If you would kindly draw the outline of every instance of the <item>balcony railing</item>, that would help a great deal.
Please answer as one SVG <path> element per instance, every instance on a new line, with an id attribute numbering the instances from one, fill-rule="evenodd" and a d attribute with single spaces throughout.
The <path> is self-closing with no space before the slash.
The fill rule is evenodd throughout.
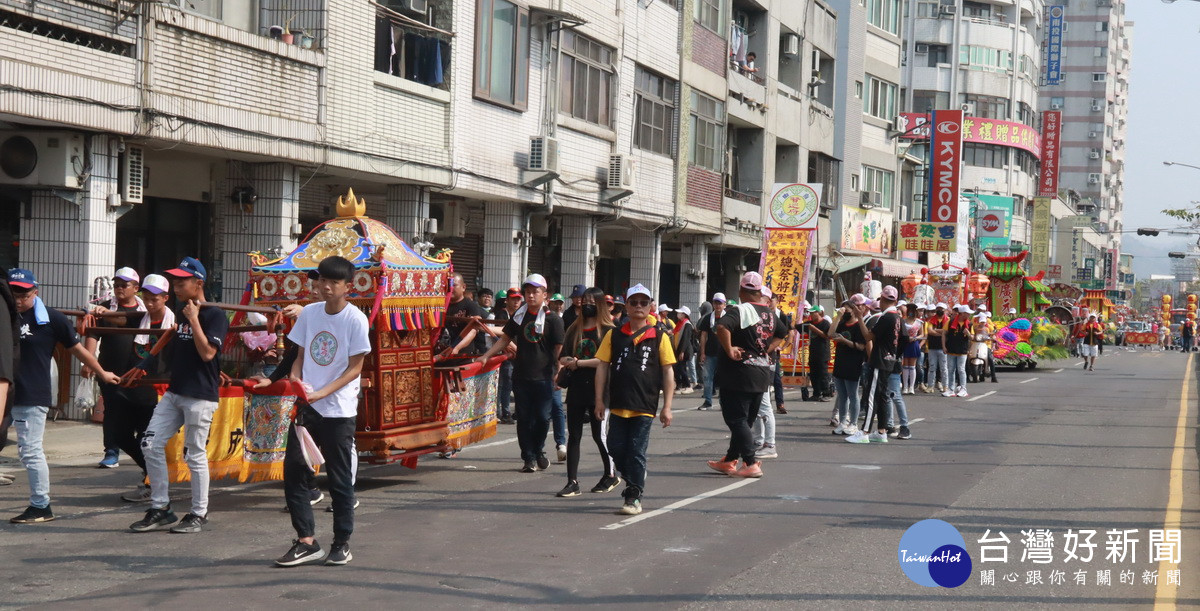
<path id="1" fill-rule="evenodd" d="M 725 198 L 726 197 L 755 205 L 761 205 L 761 192 L 756 192 L 760 194 L 758 195 L 748 192 L 743 192 L 727 187 L 724 191 Z"/>

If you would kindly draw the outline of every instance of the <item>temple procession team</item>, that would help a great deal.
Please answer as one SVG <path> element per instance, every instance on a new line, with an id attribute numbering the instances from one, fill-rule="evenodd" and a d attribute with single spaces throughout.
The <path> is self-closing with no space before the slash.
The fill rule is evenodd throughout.
<path id="1" fill-rule="evenodd" d="M 795 333 L 807 334 L 812 401 L 835 401 L 829 421 L 834 433 L 855 444 L 911 438 L 904 394 L 939 391 L 946 397 L 968 397 L 965 364 L 971 339 L 994 332 L 988 313 L 959 306 L 952 315 L 943 303 L 927 309 L 899 301 L 895 287 L 885 287 L 878 302 L 857 293 L 842 303 L 834 321 L 821 306 L 803 305 L 803 319 L 795 324 L 777 308 L 759 273 L 749 271 L 740 278 L 737 302 L 715 293 L 693 322 L 690 308 L 669 309 L 639 283 L 613 299 L 601 289 L 575 286 L 567 302 L 537 273 L 497 297 L 485 289 L 468 299 L 462 275 L 453 275 L 441 358 L 464 352 L 484 363 L 497 354 L 509 356 L 499 368 L 498 421 L 515 425 L 524 473 L 548 469 L 545 441 L 552 428 L 558 461 L 566 463 L 567 482 L 558 497 L 579 496 L 579 465 L 584 431 L 589 429 L 604 471 L 591 493 L 610 492 L 624 482 L 622 514 L 639 515 L 646 484 L 648 443 L 655 420 L 670 427 L 676 395 L 704 389 L 700 410 L 712 409 L 716 397 L 731 439 L 724 455 L 708 462 L 709 468 L 733 477 L 763 477 L 762 459 L 775 457 L 774 413 L 785 413 L 779 354 Z M 150 504 L 143 518 L 128 527 L 134 532 L 197 533 L 209 526 L 207 440 L 221 385 L 220 352 L 230 324 L 223 310 L 204 302 L 205 265 L 188 256 L 175 268 L 143 278 L 132 268 L 116 270 L 111 301 L 93 307 L 100 325 L 146 330 L 104 335 L 103 341 L 80 341 L 66 315 L 42 303 L 33 271 L 15 268 L 0 285 L 0 315 L 0 393 L 8 405 L 0 447 L 11 423 L 30 484 L 29 507 L 10 521 L 25 525 L 53 520 L 48 469 L 42 442 L 51 401 L 51 365 L 56 346 L 69 350 L 98 381 L 105 406 L 103 467 L 116 466 L 121 450 L 138 464 L 145 479 L 122 499 Z M 334 255 L 310 273 L 318 302 L 284 309 L 293 324 L 286 353 L 272 375 L 258 385 L 289 377 L 304 394 L 289 432 L 284 463 L 285 497 L 296 539 L 276 564 L 287 567 L 316 562 L 342 566 L 353 558 L 348 544 L 354 528 L 356 457 L 354 438 L 363 363 L 371 349 L 366 315 L 346 300 L 355 269 L 350 261 Z M 180 519 L 171 509 L 166 445 L 181 429 L 191 488 L 190 510 Z M 322 456 L 332 498 L 333 538 L 328 552 L 315 540 L 313 505 L 324 497 L 315 485 L 313 453 Z M 135 381 L 147 372 L 170 375 L 164 396 Z M 169 290 L 177 297 L 177 311 L 166 308 Z M 170 341 L 153 341 L 162 330 L 174 331 Z"/>

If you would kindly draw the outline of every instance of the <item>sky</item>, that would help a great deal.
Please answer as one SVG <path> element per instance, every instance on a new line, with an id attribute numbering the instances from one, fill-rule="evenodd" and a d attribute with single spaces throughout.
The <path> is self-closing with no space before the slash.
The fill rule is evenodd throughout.
<path id="1" fill-rule="evenodd" d="M 1124 224 L 1127 231 L 1142 227 L 1166 228 L 1179 226 L 1181 222 L 1161 214 L 1162 209 L 1193 207 L 1191 201 L 1200 201 L 1200 170 L 1177 166 L 1167 167 L 1162 162 L 1170 161 L 1200 166 L 1200 125 L 1193 110 L 1200 99 L 1200 84 L 1194 59 L 1200 56 L 1200 1 L 1180 0 L 1170 4 L 1155 0 L 1126 0 L 1126 20 L 1134 22 L 1130 76 L 1129 116 L 1127 125 Z M 1146 278 L 1151 274 L 1169 274 L 1171 267 L 1166 252 L 1186 249 L 1198 236 L 1172 236 L 1144 237 L 1128 232 L 1123 237 L 1122 251 L 1135 255 L 1135 272 L 1138 278 Z"/>

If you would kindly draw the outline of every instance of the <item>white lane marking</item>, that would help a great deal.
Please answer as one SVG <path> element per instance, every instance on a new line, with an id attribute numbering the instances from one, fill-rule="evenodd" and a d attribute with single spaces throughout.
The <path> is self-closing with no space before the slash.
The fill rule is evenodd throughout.
<path id="1" fill-rule="evenodd" d="M 508 444 L 517 441 L 516 437 L 499 441 L 482 444 L 475 444 L 469 445 L 459 450 L 461 452 L 470 449 L 479 449 Z"/>
<path id="2" fill-rule="evenodd" d="M 1075 366 L 1082 366 L 1084 363 L 1084 361 L 1080 361 L 1080 362 L 1075 363 Z"/>
<path id="3" fill-rule="evenodd" d="M 1024 380 L 1020 381 L 1019 384 L 1023 384 L 1031 382 L 1039 379 L 1038 377 L 1034 377 Z"/>
<path id="4" fill-rule="evenodd" d="M 968 402 L 972 402 L 992 395 L 998 392 L 993 390 L 981 395 L 979 395 L 967 399 Z"/>
<path id="5" fill-rule="evenodd" d="M 748 478 L 729 485 L 672 503 L 659 509 L 628 518 L 624 520 L 601 527 L 602 530 L 614 530 L 629 526 L 650 518 L 665 514 L 702 500 L 716 496 L 753 483 L 759 480 Z"/>
<path id="6" fill-rule="evenodd" d="M 1058 369 L 1054 370 L 1053 369 L 1053 373 L 1060 373 L 1064 371 L 1063 367 Z"/>
<path id="7" fill-rule="evenodd" d="M 918 418 L 910 420 L 910 425 L 913 424 L 927 420 L 924 418 Z"/>
<path id="8" fill-rule="evenodd" d="M 846 465 L 842 465 L 843 467 L 848 468 L 860 470 L 879 470 L 882 468 L 877 465 L 854 465 L 848 464 Z"/>

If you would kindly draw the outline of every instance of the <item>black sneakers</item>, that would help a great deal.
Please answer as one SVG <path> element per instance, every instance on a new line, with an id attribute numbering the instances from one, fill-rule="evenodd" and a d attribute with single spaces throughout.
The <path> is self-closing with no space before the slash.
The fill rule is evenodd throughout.
<path id="1" fill-rule="evenodd" d="M 320 545 L 315 541 L 311 544 L 307 544 L 296 539 L 289 551 L 275 561 L 276 565 L 282 567 L 291 567 L 313 562 L 318 562 L 326 558 L 326 554 L 321 549 Z"/>
<path id="2" fill-rule="evenodd" d="M 581 495 L 579 484 L 575 481 L 571 481 L 560 491 L 558 492 L 556 496 L 561 497 L 571 497 Z"/>
<path id="3" fill-rule="evenodd" d="M 537 471 L 537 468 L 534 461 L 525 461 L 523 466 L 520 471 L 522 473 L 533 473 Z"/>
<path id="4" fill-rule="evenodd" d="M 170 529 L 170 533 L 183 534 L 189 534 L 201 532 L 208 521 L 205 516 L 198 516 L 189 512 L 179 523 Z"/>
<path id="5" fill-rule="evenodd" d="M 353 557 L 349 548 L 348 543 L 342 542 L 334 541 L 328 556 L 325 561 L 326 565 L 342 566 L 350 562 Z"/>
<path id="6" fill-rule="evenodd" d="M 49 505 L 44 508 L 39 508 L 32 506 L 28 506 L 24 512 L 17 516 L 10 519 L 10 523 L 20 524 L 38 523 L 52 521 L 55 517 Z"/>
<path id="7" fill-rule="evenodd" d="M 605 475 L 591 490 L 592 493 L 604 493 L 609 492 L 623 482 L 619 476 L 611 476 Z"/>
<path id="8" fill-rule="evenodd" d="M 360 499 L 356 498 L 352 509 L 357 509 L 360 504 Z M 334 513 L 334 508 L 331 503 L 326 510 L 327 513 Z"/>
<path id="9" fill-rule="evenodd" d="M 538 455 L 536 462 L 538 469 L 542 470 L 546 470 L 549 466 L 549 462 L 547 457 L 544 452 Z"/>
<path id="10" fill-rule="evenodd" d="M 899 427 L 899 432 L 897 438 L 903 440 L 911 439 L 911 433 L 908 427 L 903 425 Z"/>
<path id="11" fill-rule="evenodd" d="M 162 509 L 152 508 L 147 511 L 143 519 L 130 525 L 130 530 L 134 532 L 146 532 L 163 528 L 179 521 L 177 517 L 168 507 Z"/>

